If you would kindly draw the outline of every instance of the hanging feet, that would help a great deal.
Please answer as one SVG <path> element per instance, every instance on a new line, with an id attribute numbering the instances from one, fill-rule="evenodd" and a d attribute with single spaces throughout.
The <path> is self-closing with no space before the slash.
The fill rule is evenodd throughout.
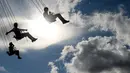
<path id="1" fill-rule="evenodd" d="M 38 39 L 36 38 L 35 38 L 31 41 L 34 42 Z"/>
<path id="2" fill-rule="evenodd" d="M 18 59 L 22 59 L 19 55 L 18 58 Z"/>
<path id="3" fill-rule="evenodd" d="M 69 22 L 69 21 L 66 20 L 62 23 L 65 24 Z"/>

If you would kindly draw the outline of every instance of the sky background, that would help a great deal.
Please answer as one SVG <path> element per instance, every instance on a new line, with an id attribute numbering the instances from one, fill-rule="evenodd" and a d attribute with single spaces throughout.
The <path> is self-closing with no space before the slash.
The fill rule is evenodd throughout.
<path id="1" fill-rule="evenodd" d="M 129 50 L 130 38 L 129 40 L 130 34 L 130 28 L 129 30 L 130 24 L 129 13 L 130 9 L 129 0 L 52 0 L 0 0 L 0 18 L 1 16 L 0 24 L 1 22 L 0 31 L 0 73 L 129 73 L 130 71 L 130 60 L 129 62 L 130 54 Z M 4 34 L 8 31 L 13 28 L 13 23 L 17 21 L 19 24 L 19 28 L 27 28 L 30 33 L 39 39 L 33 43 L 27 38 L 17 41 L 13 38 L 13 33 L 7 36 Z M 49 7 L 50 11 L 57 13 L 61 13 L 64 18 L 70 20 L 70 23 L 63 25 L 57 18 L 57 21 L 49 25 L 45 20 L 42 14 L 45 6 Z M 6 53 L 8 44 L 11 40 L 15 44 L 16 48 L 20 50 L 20 54 L 22 57 L 21 61 L 15 56 L 8 56 Z"/>

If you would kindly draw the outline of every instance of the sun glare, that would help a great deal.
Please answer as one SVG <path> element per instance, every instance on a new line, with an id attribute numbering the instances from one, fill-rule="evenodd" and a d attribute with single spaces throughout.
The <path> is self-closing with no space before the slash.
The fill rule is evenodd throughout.
<path id="1" fill-rule="evenodd" d="M 49 24 L 45 19 L 41 18 L 37 18 L 35 19 L 26 21 L 28 22 L 28 29 L 30 33 L 38 37 L 50 40 L 57 40 L 58 38 L 59 35 L 60 37 L 61 30 L 59 25 L 58 27 L 58 25 L 53 23 Z"/>
<path id="2" fill-rule="evenodd" d="M 20 23 L 23 24 L 25 24 L 18 27 L 23 28 L 24 28 L 28 29 L 27 33 L 28 32 L 34 37 L 39 39 L 37 41 L 32 43 L 33 42 L 24 42 L 28 40 L 31 41 L 27 38 L 28 39 L 21 39 L 24 41 L 17 42 L 14 44 L 22 48 L 28 48 L 41 49 L 49 46 L 50 45 L 57 43 L 61 41 L 66 40 L 72 37 L 73 37 L 74 34 L 71 28 L 65 26 L 59 21 L 55 21 L 57 22 L 51 23 L 51 24 L 46 21 L 43 16 L 39 15 L 33 15 L 31 19 L 25 19 L 22 22 L 20 18 Z M 23 44 L 24 45 L 19 45 L 19 44 Z M 27 46 L 30 45 L 32 46 Z"/>
<path id="3" fill-rule="evenodd" d="M 33 15 L 31 19 L 27 19 L 19 18 L 19 21 L 18 22 L 23 25 L 20 25 L 19 28 L 21 28 L 28 29 L 27 33 L 28 31 L 33 37 L 38 38 L 38 40 L 32 43 L 31 41 L 30 43 L 31 40 L 27 38 L 25 39 L 20 40 L 22 41 L 18 41 L 14 40 L 16 46 L 19 46 L 21 49 L 22 52 L 23 48 L 25 48 L 32 49 L 30 48 L 36 49 L 40 49 L 48 47 L 50 45 L 55 44 L 61 41 L 66 40 L 73 37 L 76 34 L 73 32 L 73 28 L 69 27 L 66 26 L 62 24 L 59 20 L 55 22 L 50 24 L 45 20 L 43 16 L 39 15 L 35 15 L 34 17 Z M 18 45 L 21 44 L 23 45 Z M 22 20 L 24 21 L 21 21 Z"/>

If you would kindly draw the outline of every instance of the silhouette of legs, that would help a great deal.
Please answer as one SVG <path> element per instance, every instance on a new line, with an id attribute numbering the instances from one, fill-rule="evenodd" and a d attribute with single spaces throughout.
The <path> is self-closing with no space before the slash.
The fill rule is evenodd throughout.
<path id="1" fill-rule="evenodd" d="M 22 59 L 19 54 L 19 50 L 15 50 L 14 53 L 16 56 L 17 54 L 18 59 Z"/>
<path id="2" fill-rule="evenodd" d="M 24 37 L 20 35 L 21 36 L 15 36 L 13 37 L 17 40 L 21 40 L 20 39 L 24 38 Z"/>
<path id="3" fill-rule="evenodd" d="M 62 14 L 57 13 L 59 14 L 55 14 L 54 16 L 59 18 L 62 22 L 64 24 L 70 22 L 66 20 L 60 15 Z"/>
<path id="4" fill-rule="evenodd" d="M 21 34 L 25 37 L 27 37 L 33 42 L 37 40 L 37 38 L 35 38 L 29 33 L 23 33 Z"/>
<path id="5" fill-rule="evenodd" d="M 14 54 L 15 53 L 10 53 L 9 51 L 5 52 L 10 56 Z"/>
<path id="6" fill-rule="evenodd" d="M 19 54 L 19 50 L 16 50 L 12 52 L 7 51 L 6 53 L 10 56 L 15 55 L 13 54 L 17 55 L 18 59 L 22 59 Z"/>

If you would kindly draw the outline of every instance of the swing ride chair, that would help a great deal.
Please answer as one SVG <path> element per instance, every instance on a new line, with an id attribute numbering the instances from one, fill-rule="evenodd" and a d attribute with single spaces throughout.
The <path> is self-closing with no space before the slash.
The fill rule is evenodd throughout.
<path id="1" fill-rule="evenodd" d="M 51 23 L 56 21 L 56 18 L 59 18 L 62 22 L 64 24 L 69 22 L 69 21 L 64 19 L 62 15 L 59 13 L 55 14 L 51 12 L 50 12 L 48 7 L 44 7 L 44 11 L 43 15 L 46 20 Z"/>

